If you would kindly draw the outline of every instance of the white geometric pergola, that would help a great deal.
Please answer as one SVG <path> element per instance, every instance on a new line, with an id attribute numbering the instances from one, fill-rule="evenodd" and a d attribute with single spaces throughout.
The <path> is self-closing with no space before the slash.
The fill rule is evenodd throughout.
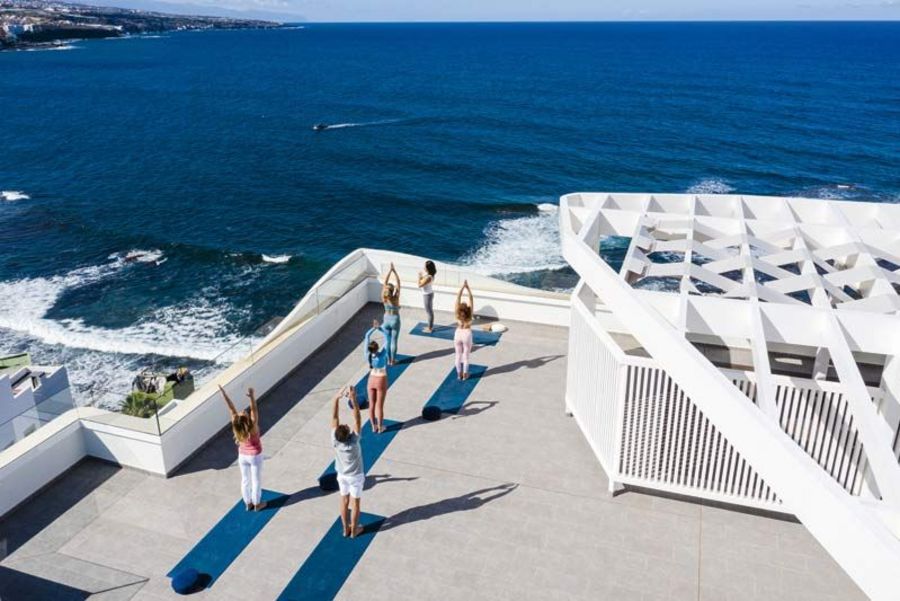
<path id="1" fill-rule="evenodd" d="M 691 396 L 707 416 L 750 461 L 788 506 L 868 593 L 876 598 L 887 598 L 886 573 L 872 574 L 876 562 L 881 568 L 900 559 L 897 518 L 900 507 L 900 467 L 897 455 L 900 385 L 900 206 L 887 204 L 735 195 L 639 194 L 570 194 L 562 198 L 561 225 L 564 255 L 583 280 L 638 341 Z M 816 363 L 810 378 L 825 377 L 832 365 L 863 445 L 868 468 L 866 500 L 835 489 L 815 463 L 798 456 L 777 426 L 777 412 L 770 354 L 771 346 L 814 349 Z M 745 341 L 750 348 L 757 385 L 757 405 L 750 405 L 724 377 L 715 378 L 711 364 L 685 339 L 694 334 L 726 341 Z M 620 272 L 616 275 L 599 255 L 600 242 L 606 235 L 631 238 Z M 882 407 L 873 402 L 857 361 L 883 364 Z M 846 528 L 863 528 L 872 538 L 851 539 Z M 797 488 L 803 475 L 805 489 Z"/>

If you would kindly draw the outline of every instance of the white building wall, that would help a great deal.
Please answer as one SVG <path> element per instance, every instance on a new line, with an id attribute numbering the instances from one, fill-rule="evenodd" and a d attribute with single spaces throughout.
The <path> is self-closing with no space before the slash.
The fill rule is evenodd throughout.
<path id="1" fill-rule="evenodd" d="M 82 459 L 86 454 L 85 439 L 82 433 L 82 427 L 76 411 L 73 410 L 56 419 L 10 449 L 0 452 L 0 517 L 4 514 L 29 497 Z"/>

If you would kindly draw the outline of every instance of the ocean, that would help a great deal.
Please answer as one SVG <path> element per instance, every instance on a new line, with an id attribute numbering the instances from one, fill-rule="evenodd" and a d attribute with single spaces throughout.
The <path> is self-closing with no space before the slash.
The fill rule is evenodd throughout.
<path id="1" fill-rule="evenodd" d="M 272 31 L 211 31 L 72 43 L 66 50 L 0 53 L 0 189 L 11 193 L 0 199 L 0 354 L 28 349 L 37 363 L 67 363 L 79 403 L 114 404 L 141 367 L 190 365 L 202 380 L 227 364 L 234 345 L 277 316 L 285 315 L 315 280 L 348 251 L 361 246 L 392 249 L 458 263 L 528 285 L 562 289 L 574 283 L 560 255 L 555 211 L 537 208 L 573 191 L 638 191 L 793 195 L 898 202 L 900 196 L 900 23 L 561 23 L 557 24 L 428 24 L 318 25 Z M 311 129 L 319 121 L 340 126 L 319 133 Z"/>

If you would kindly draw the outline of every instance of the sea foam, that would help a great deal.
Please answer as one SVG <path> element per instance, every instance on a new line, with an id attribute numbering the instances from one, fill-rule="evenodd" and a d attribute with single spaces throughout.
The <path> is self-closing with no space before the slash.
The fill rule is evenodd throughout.
<path id="1" fill-rule="evenodd" d="M 687 188 L 686 193 L 691 194 L 728 194 L 734 192 L 736 189 L 723 180 L 714 178 L 708 178 L 699 181 Z"/>
<path id="2" fill-rule="evenodd" d="M 230 332 L 227 300 L 203 296 L 157 310 L 126 327 L 113 329 L 89 325 L 78 319 L 47 319 L 46 315 L 64 292 L 114 277 L 126 269 L 137 268 L 136 263 L 156 262 L 162 254 L 149 251 L 131 251 L 116 255 L 106 264 L 79 268 L 57 276 L 28 278 L 0 283 L 0 328 L 29 335 L 45 344 L 116 354 L 153 355 L 189 358 L 226 364 L 241 356 L 250 346 L 250 342 L 233 357 L 230 351 L 242 338 Z M 139 258 L 130 261 L 125 258 L 136 252 L 141 253 Z"/>
<path id="3" fill-rule="evenodd" d="M 262 254 L 262 260 L 267 263 L 274 264 L 283 264 L 287 263 L 292 259 L 291 255 L 272 255 Z"/>
<path id="4" fill-rule="evenodd" d="M 485 229 L 485 240 L 480 247 L 462 259 L 463 264 L 474 271 L 487 275 L 500 275 L 559 269 L 565 267 L 566 263 L 561 254 L 561 247 L 556 210 L 556 206 L 549 203 L 538 204 L 539 213 L 535 215 L 497 220 Z"/>
<path id="5" fill-rule="evenodd" d="M 20 200 L 26 200 L 30 199 L 30 196 L 22 191 L 6 190 L 0 192 L 0 199 L 5 201 L 12 202 Z"/>

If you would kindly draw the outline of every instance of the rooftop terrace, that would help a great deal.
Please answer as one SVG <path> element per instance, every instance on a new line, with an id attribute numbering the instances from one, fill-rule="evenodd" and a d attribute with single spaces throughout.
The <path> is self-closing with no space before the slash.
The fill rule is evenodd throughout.
<path id="1" fill-rule="evenodd" d="M 791 519 L 628 489 L 611 496 L 605 474 L 574 420 L 564 414 L 568 329 L 503 320 L 511 327 L 496 345 L 476 347 L 472 362 L 488 367 L 460 412 L 432 423 L 420 420 L 420 409 L 454 366 L 449 341 L 408 334 L 422 314 L 404 307 L 400 353 L 416 357 L 389 390 L 385 416 L 405 423 L 368 472 L 362 511 L 387 518 L 344 580 L 334 559 L 319 565 L 322 578 L 336 580 L 339 599 L 482 599 L 751 600 L 849 600 L 866 598 L 802 525 Z M 227 514 L 239 497 L 239 478 L 231 432 L 223 431 L 168 478 L 87 459 L 0 521 L 0 597 L 4 601 L 23 599 L 167 599 L 174 598 L 167 573 Z M 361 336 L 381 310 L 370 303 L 352 317 L 337 334 L 261 400 L 266 489 L 291 495 L 266 524 L 212 586 L 194 597 L 229 600 L 276 599 L 324 540 L 337 515 L 337 497 L 320 491 L 316 480 L 334 457 L 329 443 L 330 399 L 338 387 L 363 375 Z M 450 323 L 450 314 L 438 314 L 438 323 Z"/>

